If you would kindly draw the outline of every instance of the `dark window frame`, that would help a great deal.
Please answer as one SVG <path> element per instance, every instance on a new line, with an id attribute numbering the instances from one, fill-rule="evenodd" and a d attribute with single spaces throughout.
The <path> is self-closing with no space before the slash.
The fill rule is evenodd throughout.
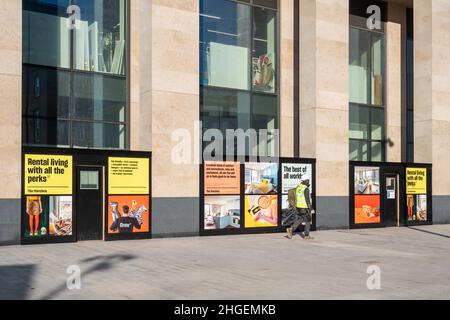
<path id="1" fill-rule="evenodd" d="M 370 103 L 359 103 L 349 101 L 349 114 L 351 111 L 351 107 L 354 106 L 360 108 L 369 108 L 369 120 L 368 127 L 369 127 L 367 139 L 359 139 L 349 138 L 349 142 L 354 141 L 363 142 L 367 143 L 367 160 L 357 159 L 350 159 L 351 161 L 384 162 L 386 161 L 387 129 L 387 112 L 386 103 L 387 99 L 386 94 L 387 90 L 386 85 L 387 74 L 386 76 L 387 66 L 387 54 L 385 31 L 385 23 L 383 18 L 381 22 L 381 30 L 369 30 L 365 23 L 366 19 L 359 16 L 351 15 L 350 18 L 349 33 L 351 29 L 354 29 L 369 32 L 370 36 L 370 44 L 372 44 L 372 40 L 373 34 L 380 34 L 384 36 L 384 43 L 381 61 L 383 77 L 382 78 L 382 105 L 376 105 L 372 103 L 372 78 L 367 83 L 368 88 L 367 93 L 367 99 Z M 374 110 L 379 110 L 383 109 L 383 114 L 382 139 L 372 139 L 373 113 Z M 374 160 L 372 156 L 372 143 L 381 143 L 381 160 Z M 369 70 L 373 70 L 373 65 L 372 52 L 369 50 L 369 58 L 368 60 L 370 65 Z M 382 15 L 385 16 L 385 8 L 382 8 Z"/>
<path id="2" fill-rule="evenodd" d="M 74 67 L 74 30 L 70 30 L 70 37 L 69 41 L 70 45 L 69 56 L 70 64 L 69 68 L 41 65 L 30 63 L 22 63 L 23 74 L 27 67 L 39 68 L 50 70 L 57 72 L 65 72 L 69 73 L 69 105 L 68 107 L 69 117 L 57 117 L 41 116 L 35 117 L 25 113 L 27 100 L 23 98 L 22 105 L 22 119 L 26 121 L 32 119 L 48 121 L 63 121 L 68 123 L 68 132 L 69 146 L 56 146 L 59 148 L 81 148 L 74 146 L 73 131 L 73 122 L 77 122 L 125 126 L 125 135 L 123 148 L 113 148 L 113 150 L 130 150 L 130 78 L 130 55 L 131 51 L 130 44 L 130 0 L 125 0 L 125 19 L 126 29 L 125 34 L 126 38 L 125 61 L 125 75 L 108 73 L 109 72 L 81 70 Z M 79 119 L 74 117 L 75 109 L 74 78 L 81 74 L 96 76 L 101 76 L 123 80 L 125 85 L 125 110 L 124 121 L 113 121 L 85 119 Z M 26 124 L 22 130 L 22 146 L 47 147 L 56 147 L 54 145 L 39 143 L 27 143 L 25 139 Z M 24 5 L 22 11 L 32 8 L 36 8 L 42 10 L 42 5 L 30 3 L 26 0 L 22 0 Z M 98 148 L 88 147 L 88 149 L 101 149 L 110 150 L 111 148 L 104 147 Z M 58 15 L 62 13 L 55 9 L 52 13 Z M 22 95 L 24 95 L 25 86 L 22 84 Z M 68 0 L 69 5 L 73 4 L 75 0 Z"/>
<path id="3" fill-rule="evenodd" d="M 238 1 L 240 0 L 222 0 L 225 1 L 234 2 L 241 5 L 246 5 L 251 7 L 250 35 L 251 33 L 249 56 L 249 61 L 250 65 L 249 72 L 249 82 L 248 90 L 216 86 L 202 83 L 202 78 L 201 71 L 199 80 L 200 86 L 200 120 L 203 121 L 204 103 L 204 90 L 210 90 L 227 91 L 231 93 L 241 92 L 249 94 L 250 111 L 249 120 L 250 125 L 252 124 L 253 112 L 253 101 L 255 95 L 264 95 L 276 98 L 277 119 L 276 124 L 276 128 L 279 132 L 278 136 L 278 140 L 280 140 L 281 133 L 280 122 L 280 60 L 280 14 L 278 6 L 278 1 L 276 8 L 261 5 L 258 0 Z M 254 89 L 253 82 L 252 52 L 254 45 L 254 21 L 255 7 L 275 12 L 276 21 L 275 25 L 276 45 L 276 51 L 275 86 L 274 92 L 267 92 Z M 200 54 L 199 59 L 201 64 L 202 58 L 202 50 L 200 45 L 199 52 Z M 203 126 L 201 134 L 203 135 L 206 130 L 215 128 L 204 128 Z M 204 141 L 203 143 L 200 156 L 203 157 Z M 224 140 L 224 156 L 228 155 L 227 154 Z M 279 153 L 280 141 L 277 142 L 278 150 L 275 151 Z M 235 145 L 234 155 L 237 155 L 237 145 Z M 201 16 L 199 19 L 201 33 Z M 199 15 L 204 14 L 200 9 Z M 238 129 L 236 128 L 228 128 L 231 129 Z M 200 35 L 200 41 L 202 39 Z"/>

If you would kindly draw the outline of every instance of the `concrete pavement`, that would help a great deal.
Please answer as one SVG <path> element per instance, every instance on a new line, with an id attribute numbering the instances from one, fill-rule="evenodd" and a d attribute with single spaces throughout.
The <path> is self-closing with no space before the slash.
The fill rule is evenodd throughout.
<path id="1" fill-rule="evenodd" d="M 0 299 L 382 299 L 450 299 L 450 225 L 435 225 L 426 227 L 328 231 L 314 232 L 315 240 L 306 241 L 297 236 L 290 241 L 281 234 L 246 235 L 213 237 L 160 239 L 120 242 L 83 242 L 72 244 L 0 247 Z M 73 264 L 81 269 L 81 290 L 67 290 L 67 268 Z M 379 266 L 381 271 L 381 290 L 368 290 L 366 282 L 370 274 L 366 273 L 368 266 Z"/>

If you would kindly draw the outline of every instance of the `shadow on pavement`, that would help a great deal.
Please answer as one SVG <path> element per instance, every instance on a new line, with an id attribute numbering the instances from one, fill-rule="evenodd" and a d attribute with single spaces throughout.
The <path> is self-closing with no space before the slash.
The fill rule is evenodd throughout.
<path id="1" fill-rule="evenodd" d="M 413 227 L 408 227 L 408 229 L 409 229 L 421 232 L 430 234 L 446 238 L 449 238 L 450 240 L 450 235 L 447 235 L 434 232 L 426 230 Z"/>
<path id="2" fill-rule="evenodd" d="M 109 270 L 117 267 L 117 265 L 126 261 L 129 261 L 135 258 L 135 256 L 127 254 L 123 255 L 97 256 L 85 259 L 80 261 L 79 265 L 81 269 L 81 276 L 82 282 L 88 276 L 94 273 Z M 59 286 L 48 293 L 39 299 L 45 300 L 56 299 L 59 294 L 66 290 L 68 290 L 66 282 L 65 282 Z M 95 263 L 87 269 L 83 268 L 83 264 L 88 263 Z"/>
<path id="3" fill-rule="evenodd" d="M 27 299 L 29 293 L 33 288 L 31 287 L 31 283 L 33 276 L 36 271 L 36 265 L 13 265 L 11 266 L 0 266 L 0 300 L 20 300 Z"/>

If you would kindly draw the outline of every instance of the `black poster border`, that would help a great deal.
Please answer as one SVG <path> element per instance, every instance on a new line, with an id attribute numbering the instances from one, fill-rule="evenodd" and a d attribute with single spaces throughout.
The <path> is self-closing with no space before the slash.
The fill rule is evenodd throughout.
<path id="1" fill-rule="evenodd" d="M 382 189 L 383 191 L 384 182 L 381 181 L 382 175 L 390 170 L 395 171 L 399 173 L 399 205 L 401 226 L 409 227 L 411 226 L 432 225 L 433 221 L 432 198 L 433 194 L 432 189 L 432 164 L 422 163 L 370 162 L 351 161 L 349 165 L 349 225 L 350 229 L 360 229 L 387 228 L 386 223 L 384 220 L 384 213 L 381 212 L 381 223 L 365 224 L 355 224 L 355 200 L 354 177 L 355 167 L 378 167 L 380 170 L 380 210 L 383 210 L 384 200 Z M 406 168 L 423 168 L 427 170 L 427 221 L 408 221 L 405 210 L 406 210 Z"/>
<path id="2" fill-rule="evenodd" d="M 200 174 L 199 193 L 199 236 L 217 236 L 234 235 L 257 234 L 278 233 L 285 232 L 286 228 L 282 226 L 282 175 L 282 164 L 312 164 L 312 176 L 313 184 L 312 197 L 313 205 L 316 206 L 316 160 L 309 158 L 296 158 L 292 157 L 270 158 L 264 160 L 258 159 L 257 161 L 250 161 L 249 157 L 245 157 L 245 161 L 237 159 L 232 160 L 206 159 L 200 164 L 199 176 Z M 205 183 L 204 178 L 205 162 L 209 161 L 214 162 L 222 162 L 239 163 L 240 167 L 240 228 L 232 229 L 220 229 L 206 230 L 204 227 L 204 211 L 205 197 L 207 197 L 204 192 Z M 278 163 L 277 186 L 278 190 L 277 194 L 278 226 L 274 227 L 265 227 L 245 228 L 245 192 L 244 188 L 245 182 L 245 164 L 250 162 L 263 163 Z M 316 230 L 316 215 L 313 215 L 313 221 L 311 227 L 312 232 Z"/>
<path id="3" fill-rule="evenodd" d="M 20 214 L 21 224 L 20 233 L 21 245 L 28 245 L 51 244 L 72 243 L 77 242 L 77 197 L 76 192 L 77 188 L 76 169 L 81 163 L 83 157 L 97 157 L 99 163 L 92 163 L 92 165 L 100 165 L 104 167 L 105 182 L 104 199 L 104 220 L 103 241 L 152 239 L 152 220 L 153 212 L 152 189 L 152 152 L 139 151 L 117 150 L 82 149 L 66 148 L 36 147 L 22 147 L 21 164 L 21 201 Z M 35 238 L 31 238 L 25 237 L 26 223 L 24 214 L 26 206 L 25 185 L 25 154 L 35 155 L 64 156 L 72 156 L 72 236 L 52 236 L 48 235 Z M 112 234 L 108 234 L 107 230 L 108 208 L 108 157 L 141 158 L 149 158 L 149 194 L 142 196 L 149 196 L 149 232 L 138 232 L 128 235 Z M 52 196 L 48 194 L 42 196 Z"/>

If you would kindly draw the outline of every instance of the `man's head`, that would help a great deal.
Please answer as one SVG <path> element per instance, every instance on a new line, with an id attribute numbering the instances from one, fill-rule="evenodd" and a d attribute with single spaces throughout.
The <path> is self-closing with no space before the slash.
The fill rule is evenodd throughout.
<path id="1" fill-rule="evenodd" d="M 308 175 L 303 175 L 302 178 L 302 184 L 308 186 L 309 188 L 310 184 L 310 179 Z"/>
<path id="2" fill-rule="evenodd" d="M 122 207 L 123 215 L 124 216 L 128 216 L 130 208 L 128 207 L 130 206 L 125 205 Z"/>

